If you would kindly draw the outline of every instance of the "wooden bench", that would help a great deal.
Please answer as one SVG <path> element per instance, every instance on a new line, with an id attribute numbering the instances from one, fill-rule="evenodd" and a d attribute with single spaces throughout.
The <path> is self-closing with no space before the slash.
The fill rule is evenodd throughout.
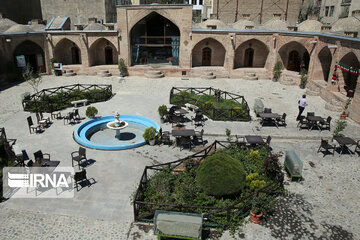
<path id="1" fill-rule="evenodd" d="M 293 181 L 294 179 L 301 182 L 302 176 L 303 163 L 298 156 L 294 151 L 286 151 L 285 158 L 284 166 L 285 170 L 289 173 L 290 177 L 290 180 Z"/>
<path id="2" fill-rule="evenodd" d="M 156 210 L 154 218 L 154 234 L 158 236 L 158 240 L 161 240 L 161 237 L 173 238 L 182 239 L 201 239 L 202 235 L 202 231 L 203 215 L 201 214 L 186 213 L 178 212 L 165 211 L 161 210 Z"/>
<path id="3" fill-rule="evenodd" d="M 70 103 L 76 107 L 77 109 L 78 105 L 79 104 L 83 104 L 84 107 L 87 103 L 89 101 L 86 99 L 80 99 L 82 100 L 73 101 Z"/>

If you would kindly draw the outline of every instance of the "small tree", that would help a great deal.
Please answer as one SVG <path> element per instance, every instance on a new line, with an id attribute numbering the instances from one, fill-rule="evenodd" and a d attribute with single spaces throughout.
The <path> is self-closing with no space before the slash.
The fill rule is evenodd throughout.
<path id="1" fill-rule="evenodd" d="M 158 112 L 161 118 L 163 118 L 167 113 L 167 109 L 166 105 L 162 104 L 164 105 L 159 106 L 158 108 Z"/>
<path id="2" fill-rule="evenodd" d="M 39 91 L 38 92 L 39 85 L 40 85 L 42 81 L 42 77 L 36 73 L 34 71 L 32 67 L 28 64 L 27 64 L 22 75 L 24 79 L 34 90 L 37 94 Z"/>
<path id="3" fill-rule="evenodd" d="M 127 67 L 125 63 L 124 59 L 120 58 L 119 60 L 118 67 L 119 70 L 122 75 L 125 76 L 127 73 Z"/>
<path id="4" fill-rule="evenodd" d="M 345 136 L 340 132 L 344 131 L 345 127 L 346 129 L 347 123 L 346 121 L 338 120 L 336 122 L 336 126 L 333 133 L 333 137 L 338 137 Z"/>
<path id="5" fill-rule="evenodd" d="M 276 62 L 276 63 L 273 69 L 273 78 L 278 79 L 280 78 L 282 71 L 281 71 L 283 67 L 282 63 L 283 62 L 280 61 Z"/>
<path id="6" fill-rule="evenodd" d="M 98 111 L 95 107 L 89 106 L 86 111 L 86 116 L 89 118 L 94 118 L 98 112 Z"/>
<path id="7" fill-rule="evenodd" d="M 308 73 L 306 69 L 304 68 L 303 67 L 300 71 L 301 79 L 301 84 L 304 88 L 306 86 L 308 78 L 307 73 Z"/>

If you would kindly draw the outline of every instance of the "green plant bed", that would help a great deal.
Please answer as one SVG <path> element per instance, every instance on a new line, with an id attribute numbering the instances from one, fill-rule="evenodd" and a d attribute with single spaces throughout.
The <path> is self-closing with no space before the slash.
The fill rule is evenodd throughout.
<path id="1" fill-rule="evenodd" d="M 29 100 L 26 98 L 24 99 L 25 105 L 24 110 L 32 112 L 40 111 L 45 112 L 50 112 L 64 109 L 72 106 L 71 102 L 76 100 L 87 99 L 89 104 L 97 102 L 106 101 L 112 97 L 112 92 L 102 89 L 93 89 L 86 91 L 78 90 L 74 90 L 70 92 L 65 92 L 61 91 L 51 96 L 46 94 L 41 96 L 38 100 Z"/>
<path id="2" fill-rule="evenodd" d="M 233 100 L 220 98 L 219 97 L 218 102 L 215 96 L 206 94 L 200 95 L 193 93 L 183 91 L 179 93 L 171 95 L 170 100 L 170 104 L 180 104 L 184 101 L 191 104 L 198 106 L 204 113 L 206 115 L 210 118 L 214 120 L 219 120 L 224 121 L 228 120 L 237 121 L 246 121 L 250 120 L 250 116 L 247 110 L 247 105 L 239 103 Z"/>
<path id="3" fill-rule="evenodd" d="M 281 169 L 278 164 L 278 155 L 272 155 L 264 148 L 255 151 L 243 149 L 239 149 L 234 146 L 228 149 L 219 150 L 215 153 L 208 156 L 200 162 L 190 159 L 183 161 L 184 171 L 174 171 L 170 168 L 166 168 L 156 171 L 148 176 L 147 181 L 143 184 L 137 200 L 150 203 L 161 204 L 181 205 L 180 209 L 174 208 L 178 211 L 193 213 L 204 213 L 213 212 L 215 209 L 201 207 L 215 207 L 224 208 L 236 204 L 237 209 L 231 209 L 232 213 L 229 220 L 226 212 L 222 211 L 217 214 L 209 216 L 208 224 L 212 224 L 221 228 L 237 228 L 247 215 L 251 207 L 251 198 L 244 202 L 240 201 L 245 197 L 253 195 L 260 189 L 267 185 L 279 183 L 279 177 L 281 174 Z M 266 205 L 262 206 L 265 211 L 269 211 L 273 200 L 284 190 L 281 183 L 278 187 L 266 193 Z M 162 206 L 150 204 L 138 211 L 140 215 L 151 214 L 152 210 L 164 209 L 168 209 L 170 206 Z M 189 208 L 185 206 L 194 206 Z M 271 161 L 272 165 L 268 163 Z"/>

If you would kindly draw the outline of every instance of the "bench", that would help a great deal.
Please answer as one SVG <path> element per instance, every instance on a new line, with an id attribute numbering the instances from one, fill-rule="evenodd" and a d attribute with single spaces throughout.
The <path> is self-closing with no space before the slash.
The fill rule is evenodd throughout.
<path id="1" fill-rule="evenodd" d="M 295 180 L 300 181 L 302 178 L 302 174 L 303 164 L 299 157 L 298 156 L 294 151 L 286 151 L 285 158 L 284 166 L 285 170 L 289 173 L 291 182 L 292 181 L 295 179 Z"/>
<path id="2" fill-rule="evenodd" d="M 186 103 L 184 104 L 186 108 L 192 111 L 196 111 L 200 108 L 194 105 L 189 103 Z"/>
<path id="3" fill-rule="evenodd" d="M 83 100 L 72 101 L 71 104 L 75 106 L 73 107 L 76 107 L 77 109 L 78 105 L 79 104 L 83 104 L 84 107 L 87 103 L 89 101 L 86 99 L 81 99 Z"/>
<path id="4" fill-rule="evenodd" d="M 201 239 L 202 235 L 202 231 L 203 215 L 201 214 L 186 213 L 178 212 L 165 211 L 161 210 L 156 210 L 154 218 L 154 234 L 158 236 L 158 240 L 161 240 L 161 237 L 173 238 L 182 239 Z"/>

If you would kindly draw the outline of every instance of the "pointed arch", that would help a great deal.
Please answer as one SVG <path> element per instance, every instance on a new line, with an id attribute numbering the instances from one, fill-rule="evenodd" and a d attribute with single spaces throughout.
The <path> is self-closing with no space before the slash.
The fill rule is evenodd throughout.
<path id="1" fill-rule="evenodd" d="M 54 56 L 56 60 L 57 61 L 63 63 L 64 65 L 73 64 L 81 64 L 81 53 L 80 49 L 77 45 L 77 44 L 67 38 L 62 38 L 56 45 L 54 49 Z"/>
<path id="2" fill-rule="evenodd" d="M 90 66 L 98 65 L 102 65 L 117 64 L 118 60 L 118 56 L 116 48 L 110 41 L 105 38 L 99 38 L 92 44 L 91 45 L 89 49 L 89 62 Z"/>
<path id="3" fill-rule="evenodd" d="M 356 87 L 358 79 L 358 75 L 350 74 L 349 72 L 342 70 L 343 71 L 338 71 L 339 76 L 340 78 L 342 77 L 344 81 L 344 88 L 346 91 L 347 92 L 351 91 L 355 92 Z M 359 69 L 360 68 L 360 64 L 358 59 L 356 55 L 352 52 L 348 52 L 347 54 L 342 57 L 339 63 L 347 66 Z"/>
<path id="4" fill-rule="evenodd" d="M 300 43 L 296 41 L 292 41 L 283 45 L 279 50 L 278 53 L 279 54 L 284 66 L 287 70 L 292 71 L 300 72 L 300 69 L 303 68 L 308 69 L 310 61 L 310 58 L 308 50 Z"/>
<path id="5" fill-rule="evenodd" d="M 259 40 L 253 38 L 246 41 L 239 45 L 235 51 L 235 55 L 234 68 L 250 67 L 254 67 L 263 68 L 265 65 L 268 57 L 269 51 L 268 46 L 267 48 L 266 44 Z"/>
<path id="6" fill-rule="evenodd" d="M 43 48 L 36 43 L 30 40 L 26 40 L 18 44 L 14 50 L 13 55 L 15 63 L 16 63 L 16 56 L 23 55 L 24 55 L 26 63 L 26 64 L 30 64 L 30 65 L 34 71 L 39 72 L 45 72 L 46 70 L 44 54 Z"/>
<path id="7" fill-rule="evenodd" d="M 329 77 L 330 69 L 331 71 L 332 55 L 330 49 L 326 46 L 321 49 L 321 50 L 318 54 L 318 58 L 320 65 L 320 66 L 315 67 L 319 69 L 320 69 L 319 67 L 321 66 L 321 71 L 323 79 L 327 82 Z"/>
<path id="8" fill-rule="evenodd" d="M 205 64 L 208 63 L 210 64 L 206 66 L 224 66 L 225 56 L 226 52 L 225 48 L 220 42 L 213 38 L 207 38 L 200 41 L 193 47 L 192 52 L 192 67 L 203 66 L 204 62 L 203 63 L 204 54 L 203 56 L 204 50 L 204 48 L 206 52 L 211 52 L 209 61 L 205 61 Z"/>
<path id="9" fill-rule="evenodd" d="M 154 11 L 139 20 L 131 29 L 130 32 L 131 54 L 131 61 L 132 65 L 145 64 L 154 64 L 179 65 L 180 30 L 171 20 Z"/>

